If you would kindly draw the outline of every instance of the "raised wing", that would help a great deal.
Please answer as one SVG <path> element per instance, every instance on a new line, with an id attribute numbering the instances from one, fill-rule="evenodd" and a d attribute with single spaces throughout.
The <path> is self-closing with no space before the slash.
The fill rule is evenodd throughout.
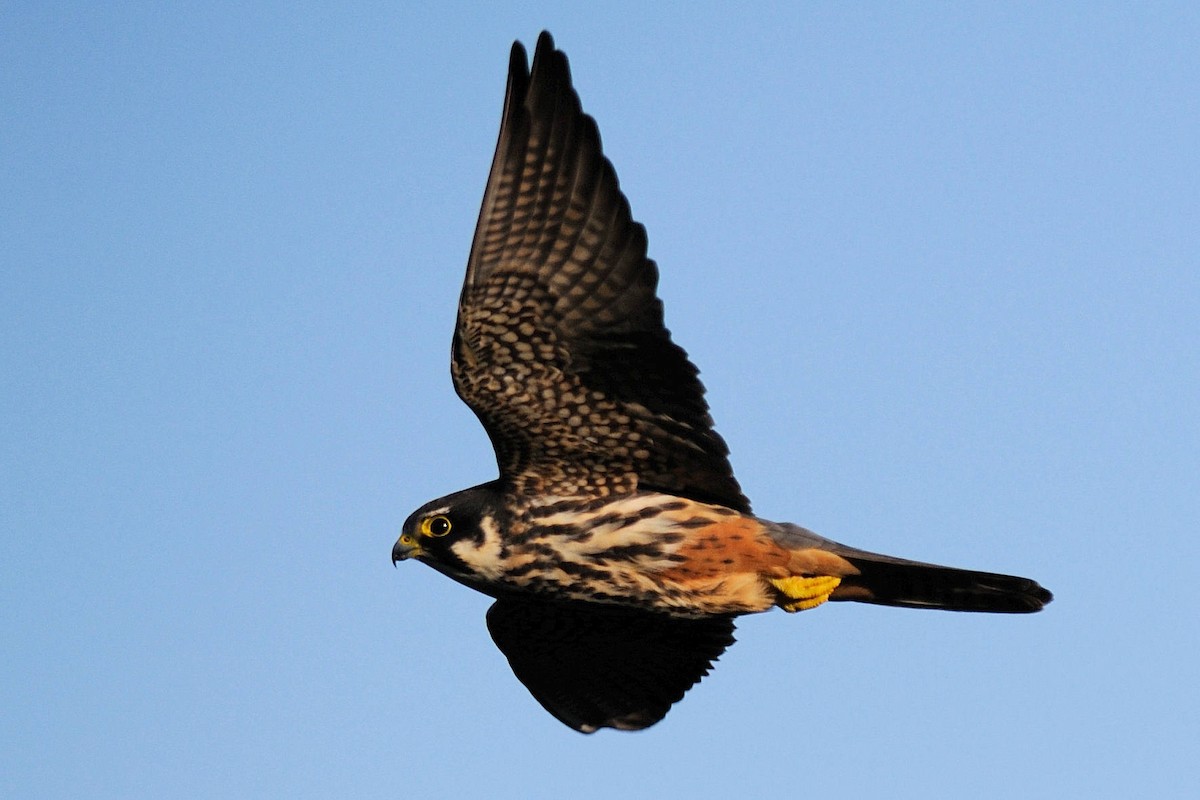
<path id="1" fill-rule="evenodd" d="M 507 658 L 515 674 L 544 708 L 569 727 L 588 734 L 603 727 L 637 731 L 659 722 L 688 689 L 705 676 L 715 660 L 734 641 L 732 617 L 679 618 L 613 605 L 545 601 L 532 598 L 509 597 L 498 600 L 488 611 L 487 624 L 494 641 Z"/>
<path id="2" fill-rule="evenodd" d="M 457 392 L 484 424 L 496 452 L 502 482 L 512 491 L 560 495 L 606 495 L 650 488 L 748 511 L 750 506 L 732 475 L 725 443 L 714 431 L 698 373 L 664 327 L 661 301 L 656 297 L 657 267 L 646 256 L 646 230 L 632 219 L 613 168 L 603 154 L 595 121 L 582 112 L 565 57 L 546 32 L 540 36 L 530 74 L 522 45 L 514 43 L 499 138 L 468 263 L 453 348 L 452 373 Z"/>

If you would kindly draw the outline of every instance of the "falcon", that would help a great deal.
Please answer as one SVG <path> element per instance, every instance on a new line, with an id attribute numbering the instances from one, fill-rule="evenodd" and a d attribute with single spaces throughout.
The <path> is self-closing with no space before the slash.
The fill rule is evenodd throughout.
<path id="1" fill-rule="evenodd" d="M 735 617 L 779 607 L 792 613 L 836 601 L 961 611 L 1024 613 L 1039 611 L 1053 595 L 1031 579 L 916 562 L 848 547 L 794 524 L 756 518 L 730 467 L 726 443 L 715 431 L 696 368 L 664 327 L 656 263 L 648 258 L 645 228 L 634 220 L 613 168 L 603 153 L 595 121 L 581 110 L 565 56 L 543 31 L 530 69 L 521 43 L 512 47 L 499 136 L 466 269 L 452 344 L 451 373 L 456 392 L 478 417 L 493 444 L 500 477 L 429 502 L 409 516 L 392 551 L 393 562 L 413 558 L 496 600 L 487 613 L 488 631 L 521 682 L 551 715 L 576 731 L 643 729 L 659 721 L 732 643 Z"/>

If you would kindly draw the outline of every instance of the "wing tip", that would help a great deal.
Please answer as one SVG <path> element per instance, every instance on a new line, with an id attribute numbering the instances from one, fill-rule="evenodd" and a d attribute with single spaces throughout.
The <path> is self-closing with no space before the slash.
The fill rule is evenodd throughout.
<path id="1" fill-rule="evenodd" d="M 542 30 L 537 38 L 534 53 L 534 64 L 545 59 L 556 53 L 561 53 L 556 48 L 553 37 L 548 30 Z M 519 40 L 514 40 L 510 53 L 510 73 L 514 71 L 525 72 L 529 64 L 526 46 Z"/>
<path id="2" fill-rule="evenodd" d="M 538 72 L 538 65 L 544 63 L 548 60 L 561 61 L 565 68 L 567 62 L 565 54 L 556 48 L 553 37 L 548 30 L 542 30 L 537 39 L 531 64 L 528 57 L 528 52 L 524 44 L 519 40 L 514 40 L 510 50 L 509 75 L 510 98 L 514 96 L 524 101 L 532 75 Z"/>
<path id="3" fill-rule="evenodd" d="M 510 54 L 505 108 L 506 114 L 511 103 L 514 98 L 523 98 L 526 92 L 530 76 L 527 53 L 523 44 L 519 40 L 513 42 Z"/>

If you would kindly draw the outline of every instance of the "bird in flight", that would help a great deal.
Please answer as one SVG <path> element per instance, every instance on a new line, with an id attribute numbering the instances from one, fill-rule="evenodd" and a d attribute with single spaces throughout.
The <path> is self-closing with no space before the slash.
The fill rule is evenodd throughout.
<path id="1" fill-rule="evenodd" d="M 603 154 L 595 121 L 581 110 L 565 56 L 543 31 L 530 70 L 522 44 L 513 44 L 498 141 L 467 265 L 452 344 L 451 374 L 457 393 L 479 418 L 495 449 L 499 478 L 426 503 L 407 518 L 391 554 L 394 562 L 413 558 L 496 600 L 487 613 L 488 631 L 520 680 L 549 713 L 576 731 L 644 729 L 660 720 L 733 641 L 734 617 L 779 607 L 795 613 L 833 600 L 962 611 L 1025 613 L 1039 611 L 1053 595 L 1031 579 L 933 565 L 851 548 L 795 525 L 756 518 L 730 468 L 727 445 L 715 431 L 697 370 L 664 326 L 656 263 L 648 258 L 645 228 L 634 220 L 611 164 Z"/>

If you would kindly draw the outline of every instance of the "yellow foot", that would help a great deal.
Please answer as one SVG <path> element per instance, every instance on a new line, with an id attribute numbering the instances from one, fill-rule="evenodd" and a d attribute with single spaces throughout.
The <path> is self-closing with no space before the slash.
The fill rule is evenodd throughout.
<path id="1" fill-rule="evenodd" d="M 841 578 L 830 576 L 793 576 L 768 581 L 788 600 L 778 603 L 785 611 L 794 612 L 813 608 L 825 602 L 840 583 Z"/>

